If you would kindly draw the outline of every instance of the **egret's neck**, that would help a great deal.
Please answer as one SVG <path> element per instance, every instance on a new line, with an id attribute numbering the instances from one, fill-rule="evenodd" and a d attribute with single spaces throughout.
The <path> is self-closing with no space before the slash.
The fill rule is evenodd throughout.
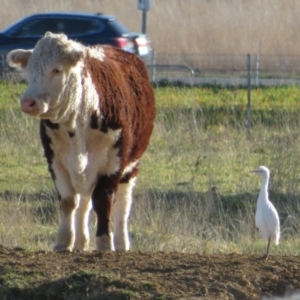
<path id="1" fill-rule="evenodd" d="M 267 203 L 268 199 L 268 188 L 269 178 L 262 178 L 261 189 L 258 197 L 257 204 L 259 206 L 263 204 Z"/>

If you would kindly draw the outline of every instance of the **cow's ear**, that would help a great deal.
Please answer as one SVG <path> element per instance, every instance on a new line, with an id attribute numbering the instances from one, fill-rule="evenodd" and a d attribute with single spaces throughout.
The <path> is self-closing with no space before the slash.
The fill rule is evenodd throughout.
<path id="1" fill-rule="evenodd" d="M 72 65 L 76 65 L 78 61 L 82 59 L 84 56 L 85 47 L 79 43 L 75 42 L 72 40 L 64 40 L 64 37 L 60 37 L 60 40 L 62 40 L 64 46 L 64 50 L 63 50 L 67 58 Z"/>
<path id="2" fill-rule="evenodd" d="M 82 49 L 72 49 L 68 54 L 68 56 L 70 60 L 73 65 L 77 64 L 77 63 L 84 55 L 84 51 L 83 53 Z"/>
<path id="3" fill-rule="evenodd" d="M 10 67 L 19 68 L 25 69 L 27 67 L 28 61 L 33 51 L 34 50 L 29 50 L 17 49 L 8 53 L 6 59 Z"/>

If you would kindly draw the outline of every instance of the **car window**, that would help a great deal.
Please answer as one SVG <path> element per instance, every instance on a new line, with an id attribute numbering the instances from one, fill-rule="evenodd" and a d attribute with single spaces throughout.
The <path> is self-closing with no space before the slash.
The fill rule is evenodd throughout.
<path id="1" fill-rule="evenodd" d="M 59 20 L 57 24 L 59 28 L 60 32 L 64 32 L 65 34 L 70 35 L 84 34 L 93 33 L 97 31 L 102 31 L 104 28 L 104 24 L 97 20 L 77 19 L 66 19 L 62 20 Z"/>
<path id="2" fill-rule="evenodd" d="M 110 20 L 109 24 L 112 29 L 120 35 L 124 34 L 128 34 L 130 31 L 121 23 L 115 20 L 111 21 Z"/>
<path id="3" fill-rule="evenodd" d="M 116 20 L 114 20 L 106 22 L 105 27 L 105 32 L 104 30 L 101 34 L 102 37 L 109 38 L 119 37 L 127 34 L 130 33 L 128 29 Z"/>
<path id="4" fill-rule="evenodd" d="M 28 22 L 24 24 L 14 32 L 15 37 L 16 36 L 22 37 L 31 36 L 39 36 L 43 35 L 47 31 L 55 31 L 56 27 L 56 23 L 52 20 L 40 19 L 34 19 L 36 20 L 31 20 Z"/>
<path id="5" fill-rule="evenodd" d="M 50 31 L 54 33 L 64 33 L 68 35 L 74 35 L 92 33 L 96 31 L 100 31 L 103 30 L 105 25 L 100 22 L 96 20 L 74 19 L 66 19 L 54 18 L 52 19 L 48 18 L 46 19 L 39 19 L 31 20 L 25 24 L 15 31 L 14 35 L 22 37 L 29 36 L 40 36 L 45 34 L 45 32 Z"/>

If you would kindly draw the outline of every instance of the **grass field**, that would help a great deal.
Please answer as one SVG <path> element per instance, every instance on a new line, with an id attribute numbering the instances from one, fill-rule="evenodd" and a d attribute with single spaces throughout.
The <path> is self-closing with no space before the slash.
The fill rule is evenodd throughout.
<path id="1" fill-rule="evenodd" d="M 298 254 L 300 242 L 299 238 L 300 154 L 299 117 L 300 110 L 299 91 L 297 87 L 280 87 L 256 89 L 252 91 L 252 105 L 253 127 L 249 136 L 245 127 L 246 117 L 246 101 L 247 91 L 243 89 L 225 89 L 214 87 L 197 87 L 193 88 L 172 86 L 162 87 L 157 86 L 155 90 L 157 107 L 157 115 L 155 127 L 150 145 L 142 161 L 131 218 L 132 248 L 147 251 L 163 250 L 167 251 L 200 252 L 217 252 L 262 253 L 267 244 L 255 233 L 254 217 L 257 195 L 260 188 L 260 179 L 249 172 L 261 165 L 267 165 L 271 171 L 270 197 L 279 212 L 282 225 L 282 239 L 279 247 L 272 247 L 272 252 L 280 254 Z M 52 249 L 55 240 L 59 217 L 58 204 L 55 191 L 49 175 L 38 136 L 38 121 L 21 114 L 19 107 L 19 97 L 25 88 L 24 84 L 0 83 L 0 90 L 0 229 L 0 245 L 24 247 L 29 250 Z M 91 227 L 94 232 L 94 215 L 91 219 Z"/>

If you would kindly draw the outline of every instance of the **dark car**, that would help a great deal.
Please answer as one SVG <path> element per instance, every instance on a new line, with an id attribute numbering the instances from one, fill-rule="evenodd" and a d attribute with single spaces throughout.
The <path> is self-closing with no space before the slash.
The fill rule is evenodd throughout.
<path id="1" fill-rule="evenodd" d="M 70 38 L 78 41 L 86 45 L 105 44 L 109 44 L 123 49 L 129 52 L 135 53 L 141 57 L 147 63 L 149 63 L 152 55 L 151 43 L 147 35 L 132 32 L 127 29 L 116 17 L 103 14 L 73 13 L 39 13 L 27 17 L 13 24 L 0 32 L 0 52 L 2 59 L 2 73 L 5 62 L 5 55 L 11 50 L 20 48 L 23 49 L 30 49 L 34 48 L 38 40 L 48 31 L 55 33 L 64 33 Z"/>

